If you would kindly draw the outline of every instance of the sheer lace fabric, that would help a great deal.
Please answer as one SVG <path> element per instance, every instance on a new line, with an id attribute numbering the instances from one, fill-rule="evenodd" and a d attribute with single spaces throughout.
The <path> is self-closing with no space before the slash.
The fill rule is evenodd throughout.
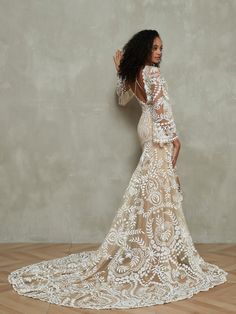
<path id="1" fill-rule="evenodd" d="M 142 154 L 122 198 L 122 202 L 113 220 L 109 231 L 97 250 L 80 252 L 64 257 L 41 262 L 23 267 L 10 273 L 8 279 L 19 294 L 49 302 L 55 304 L 72 307 L 98 309 L 123 309 L 134 308 L 166 303 L 188 298 L 201 291 L 205 291 L 226 281 L 227 272 L 216 265 L 206 262 L 198 253 L 193 243 L 182 209 L 183 193 L 178 178 L 176 168 L 173 168 L 171 160 L 173 145 L 173 141 L 177 136 L 176 128 L 167 92 L 166 84 L 159 71 L 153 67 L 146 66 L 143 71 L 143 75 L 147 97 L 147 103 L 139 101 L 142 112 L 137 128 L 137 132 L 142 148 Z M 117 91 L 120 105 L 126 105 L 134 95 L 118 77 L 117 82 Z"/>

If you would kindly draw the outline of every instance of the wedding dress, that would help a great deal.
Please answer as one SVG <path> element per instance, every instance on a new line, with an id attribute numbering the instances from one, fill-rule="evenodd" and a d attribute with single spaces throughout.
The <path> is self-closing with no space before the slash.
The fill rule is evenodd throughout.
<path id="1" fill-rule="evenodd" d="M 169 100 L 167 84 L 158 67 L 147 65 L 142 69 L 142 75 L 146 97 L 146 103 L 138 98 L 131 88 L 128 88 L 126 82 L 117 76 L 117 90 L 119 105 L 125 105 L 135 96 L 142 109 L 142 113 L 137 128 L 138 137 L 142 148 L 142 153 L 123 196 L 121 205 L 112 222 L 110 229 L 103 242 L 97 250 L 79 252 L 65 257 L 42 261 L 38 263 L 26 266 L 11 272 L 7 278 L 18 294 L 60 305 L 79 308 L 104 309 L 125 309 L 156 305 L 186 299 L 201 291 L 205 291 L 226 281 L 227 272 L 216 265 L 206 262 L 197 252 L 188 229 L 182 208 L 183 193 L 176 170 L 171 161 L 173 145 L 173 140 L 178 137 L 170 100 Z"/>

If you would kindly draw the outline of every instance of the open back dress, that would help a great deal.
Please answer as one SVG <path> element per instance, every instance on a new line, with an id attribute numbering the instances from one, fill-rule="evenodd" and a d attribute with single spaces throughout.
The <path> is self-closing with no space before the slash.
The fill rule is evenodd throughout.
<path id="1" fill-rule="evenodd" d="M 172 106 L 169 99 L 167 84 L 158 67 L 147 65 L 142 68 L 141 74 L 142 82 L 138 80 L 134 90 L 129 87 L 126 81 L 117 76 L 117 86 L 118 104 L 124 106 L 135 96 L 141 107 L 142 111 L 137 127 L 137 133 L 142 149 L 141 156 L 122 197 L 121 205 L 118 209 L 108 232 L 100 246 L 96 250 L 79 252 L 63 257 L 50 260 L 46 260 L 17 269 L 9 274 L 8 279 L 18 294 L 63 306 L 79 308 L 102 309 L 125 309 L 156 305 L 186 299 L 201 291 L 205 291 L 226 281 L 227 272 L 216 265 L 207 262 L 200 256 L 195 247 L 186 222 L 182 208 L 183 194 L 176 168 L 172 166 L 173 142 L 178 136 L 172 110 Z"/>

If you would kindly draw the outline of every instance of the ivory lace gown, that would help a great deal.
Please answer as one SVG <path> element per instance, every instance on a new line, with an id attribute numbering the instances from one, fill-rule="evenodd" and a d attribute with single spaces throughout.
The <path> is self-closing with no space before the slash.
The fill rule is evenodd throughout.
<path id="1" fill-rule="evenodd" d="M 135 95 L 142 109 L 142 113 L 137 128 L 137 132 L 142 148 L 142 152 L 137 166 L 124 193 L 121 205 L 114 218 L 109 231 L 103 242 L 97 250 L 80 252 L 65 257 L 44 261 L 17 269 L 9 274 L 8 280 L 19 294 L 64 306 L 83 308 L 104 309 L 115 308 L 120 309 L 142 307 L 166 303 L 188 298 L 201 291 L 205 291 L 214 286 L 225 282 L 228 273 L 216 265 L 206 262 L 198 253 L 191 238 L 182 209 L 183 194 L 176 171 L 171 162 L 173 140 L 178 136 L 167 91 L 167 84 L 158 67 L 146 65 L 142 71 L 142 76 L 146 93 L 146 102 L 141 101 L 117 75 L 117 93 L 119 97 L 119 105 L 125 105 Z"/>

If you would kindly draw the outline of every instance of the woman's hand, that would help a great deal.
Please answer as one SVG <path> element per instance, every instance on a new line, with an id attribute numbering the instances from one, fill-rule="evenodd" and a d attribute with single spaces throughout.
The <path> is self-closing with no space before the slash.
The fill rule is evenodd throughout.
<path id="1" fill-rule="evenodd" d="M 181 145 L 181 144 L 178 138 L 176 138 L 173 142 L 173 147 L 172 162 L 173 168 L 175 167 L 178 157 Z"/>
<path id="2" fill-rule="evenodd" d="M 118 49 L 115 54 L 115 56 L 113 56 L 113 58 L 115 65 L 117 73 L 119 71 L 119 67 L 121 59 L 122 59 L 123 55 L 122 51 L 121 51 Z"/>

